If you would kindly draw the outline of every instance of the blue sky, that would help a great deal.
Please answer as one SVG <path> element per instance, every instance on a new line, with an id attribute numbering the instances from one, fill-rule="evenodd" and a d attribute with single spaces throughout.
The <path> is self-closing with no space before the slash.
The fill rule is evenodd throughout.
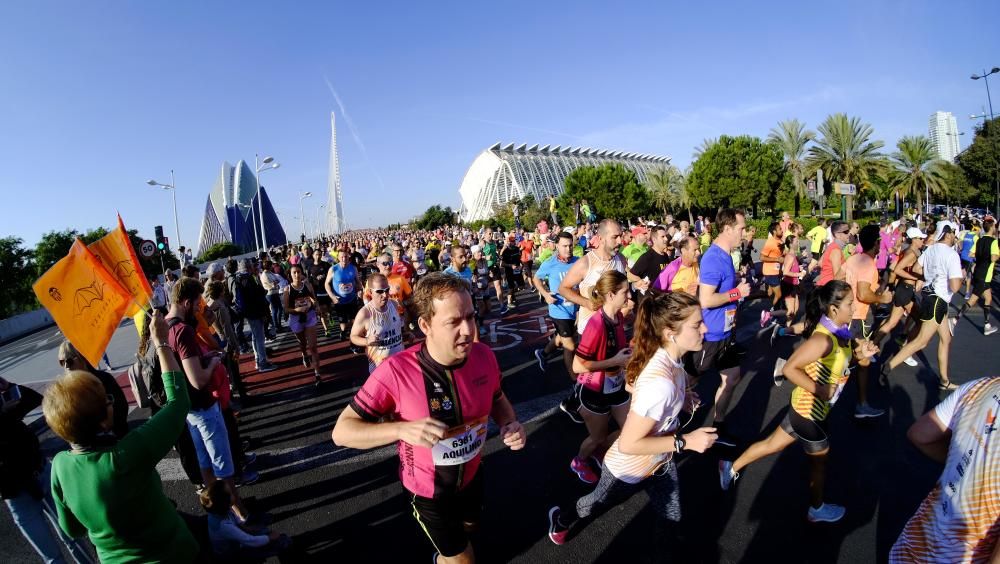
<path id="1" fill-rule="evenodd" d="M 992 2 L 845 1 L 837 2 L 593 2 L 339 2 L 159 2 L 19 2 L 6 5 L 0 25 L 0 109 L 0 190 L 5 208 L 0 236 L 17 235 L 33 245 L 46 230 L 112 226 L 116 208 L 130 226 L 149 236 L 157 223 L 174 236 L 169 194 L 143 183 L 151 177 L 167 183 L 171 167 L 176 171 L 182 243 L 195 245 L 205 200 L 223 161 L 253 160 L 254 152 L 276 156 L 282 167 L 261 177 L 292 236 L 298 234 L 298 191 L 326 194 L 330 111 L 337 111 L 345 211 L 353 227 L 408 219 L 435 203 L 457 206 L 460 181 L 476 154 L 496 141 L 573 145 L 670 155 L 683 168 L 703 138 L 746 133 L 763 137 L 781 119 L 797 117 L 813 128 L 828 114 L 841 111 L 864 118 L 889 147 L 905 134 L 926 134 L 929 115 L 937 109 L 956 113 L 966 145 L 974 123 L 966 117 L 987 105 L 984 86 L 968 75 L 1000 63 L 1000 36 L 983 27 L 1000 19 L 1000 4 Z M 329 88 L 334 87 L 354 127 L 350 129 Z M 1000 82 L 993 82 L 1000 105 Z"/>

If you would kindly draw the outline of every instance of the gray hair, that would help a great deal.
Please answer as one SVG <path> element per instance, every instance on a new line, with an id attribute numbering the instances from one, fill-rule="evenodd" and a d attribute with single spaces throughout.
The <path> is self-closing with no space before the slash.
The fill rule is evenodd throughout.
<path id="1" fill-rule="evenodd" d="M 212 277 L 214 274 L 225 271 L 222 264 L 218 262 L 213 262 L 209 264 L 206 272 L 208 277 Z"/>
<path id="2" fill-rule="evenodd" d="M 240 259 L 238 263 L 238 272 L 250 272 L 250 259 Z"/>

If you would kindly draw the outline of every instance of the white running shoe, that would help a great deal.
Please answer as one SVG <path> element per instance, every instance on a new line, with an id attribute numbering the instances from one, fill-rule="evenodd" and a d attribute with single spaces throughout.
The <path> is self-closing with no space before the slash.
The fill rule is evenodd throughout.
<path id="1" fill-rule="evenodd" d="M 782 374 L 784 365 L 786 364 L 787 360 L 780 357 L 776 359 L 773 374 L 773 379 L 775 386 L 779 387 L 783 384 L 786 379 Z"/>
<path id="2" fill-rule="evenodd" d="M 984 335 L 987 336 L 991 335 L 997 332 L 998 328 L 988 323 L 986 323 L 984 327 Z"/>
<path id="3" fill-rule="evenodd" d="M 911 356 L 908 356 L 907 358 L 902 361 L 907 365 L 911 367 L 915 367 L 918 366 L 918 362 Z"/>
<path id="4" fill-rule="evenodd" d="M 810 507 L 807 516 L 808 520 L 813 523 L 822 522 L 836 522 L 843 518 L 846 512 L 845 508 L 839 505 L 823 503 L 819 508 Z"/>

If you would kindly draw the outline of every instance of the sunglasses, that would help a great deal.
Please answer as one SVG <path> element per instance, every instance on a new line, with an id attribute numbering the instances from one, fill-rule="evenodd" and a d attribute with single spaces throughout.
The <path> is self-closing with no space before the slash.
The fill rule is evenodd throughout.
<path id="1" fill-rule="evenodd" d="M 372 293 L 382 295 L 384 294 L 388 294 L 390 290 L 387 288 L 381 288 L 379 289 L 372 289 Z"/>
<path id="2" fill-rule="evenodd" d="M 391 263 L 387 262 L 380 262 L 379 265 L 382 266 L 390 266 Z"/>

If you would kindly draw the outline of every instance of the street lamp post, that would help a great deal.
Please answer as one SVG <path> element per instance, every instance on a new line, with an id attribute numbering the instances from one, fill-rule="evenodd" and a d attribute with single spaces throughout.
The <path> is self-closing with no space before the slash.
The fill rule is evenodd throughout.
<path id="1" fill-rule="evenodd" d="M 987 93 L 989 109 L 989 114 L 991 122 L 994 120 L 994 116 L 990 92 L 988 84 L 988 77 L 993 74 L 1000 73 L 1000 67 L 994 67 L 987 73 L 984 68 L 982 75 L 971 75 L 971 80 L 976 80 L 983 79 Z M 995 204 L 996 206 L 995 211 L 1000 217 L 1000 160 L 997 164 L 998 168 L 996 182 Z M 996 142 L 993 138 L 995 132 L 991 132 L 991 142 L 993 146 L 994 159 L 997 160 L 996 147 Z M 984 134 L 985 132 L 985 114 L 983 115 L 984 123 Z"/>
<path id="2" fill-rule="evenodd" d="M 320 233 L 320 214 L 321 210 L 325 207 L 325 204 L 321 204 L 317 209 L 316 212 L 316 236 L 318 237 Z"/>
<path id="3" fill-rule="evenodd" d="M 270 156 L 264 158 L 262 162 L 259 162 L 259 155 L 255 153 L 255 171 L 256 189 L 258 203 L 261 238 L 259 245 L 266 251 L 267 243 L 264 227 L 264 221 L 263 206 L 261 194 L 260 174 L 265 171 L 276 169 L 280 166 L 280 163 L 274 162 L 274 158 Z M 260 246 L 257 251 L 260 252 Z M 262 168 L 261 164 L 265 165 Z"/>
<path id="4" fill-rule="evenodd" d="M 302 227 L 302 233 L 304 238 L 306 235 L 306 227 L 305 222 L 304 207 L 303 203 L 304 199 L 308 198 L 312 196 L 311 192 L 308 191 L 300 194 L 300 215 Z"/>
<path id="5" fill-rule="evenodd" d="M 176 194 L 175 185 L 174 170 L 171 168 L 171 184 L 166 184 L 160 183 L 153 179 L 147 180 L 147 184 L 151 186 L 158 186 L 162 187 L 166 190 L 172 191 L 173 208 L 175 223 L 175 231 L 178 249 L 181 245 L 181 241 L 179 233 L 179 227 L 176 202 Z"/>

